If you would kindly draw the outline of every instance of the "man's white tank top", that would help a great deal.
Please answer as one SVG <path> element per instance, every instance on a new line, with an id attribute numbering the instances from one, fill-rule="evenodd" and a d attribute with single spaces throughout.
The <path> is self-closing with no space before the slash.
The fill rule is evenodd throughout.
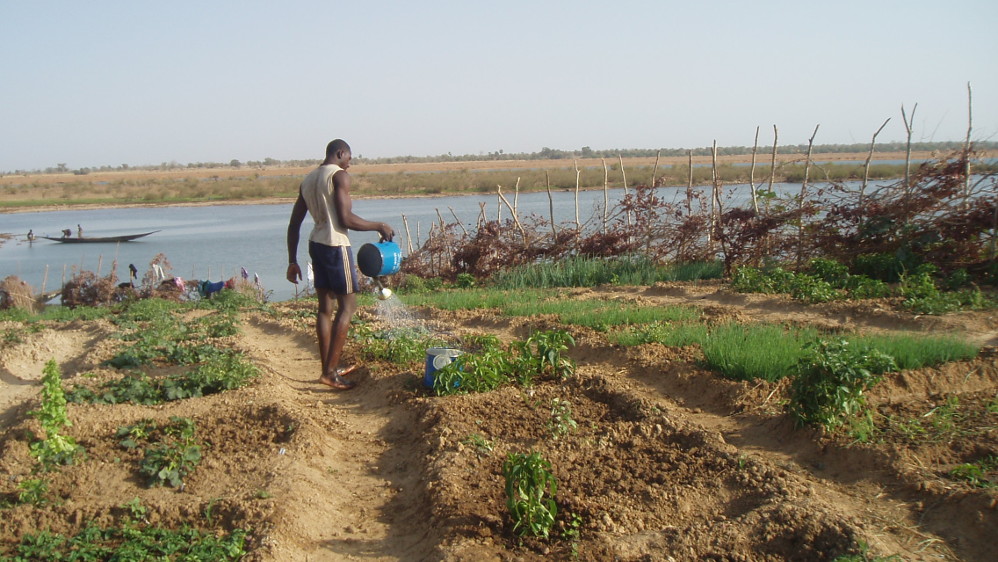
<path id="1" fill-rule="evenodd" d="M 307 175 L 301 186 L 301 192 L 314 223 L 309 240 L 329 246 L 350 246 L 350 241 L 347 234 L 347 229 L 340 224 L 336 211 L 333 195 L 333 176 L 343 169 L 336 165 L 331 164 L 319 167 Z"/>

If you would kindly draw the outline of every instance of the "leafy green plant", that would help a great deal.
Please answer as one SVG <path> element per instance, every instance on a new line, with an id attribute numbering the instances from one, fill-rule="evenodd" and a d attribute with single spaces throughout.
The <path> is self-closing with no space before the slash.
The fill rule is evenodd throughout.
<path id="1" fill-rule="evenodd" d="M 557 492 L 557 480 L 550 471 L 551 465 L 538 451 L 529 454 L 517 453 L 510 453 L 503 465 L 507 506 L 514 524 L 513 531 L 522 536 L 527 535 L 548 537 L 557 515 L 557 505 L 554 498 Z"/>
<path id="2" fill-rule="evenodd" d="M 535 332 L 524 342 L 519 346 L 527 365 L 537 374 L 553 373 L 557 378 L 564 379 L 573 375 L 575 371 L 575 363 L 569 358 L 564 356 L 570 346 L 575 346 L 575 341 L 571 334 L 563 330 L 550 330 L 552 331 Z"/>
<path id="3" fill-rule="evenodd" d="M 557 398 L 553 398 L 552 404 L 549 418 L 546 425 L 553 438 L 557 440 L 564 436 L 569 434 L 577 428 L 577 423 L 572 417 L 572 413 L 571 404 L 567 401 Z"/>
<path id="4" fill-rule="evenodd" d="M 434 391 L 438 396 L 476 392 L 485 392 L 493 390 L 510 381 L 513 371 L 511 365 L 512 357 L 509 352 L 499 349 L 487 349 L 477 353 L 463 354 L 450 363 L 434 373 Z"/>
<path id="5" fill-rule="evenodd" d="M 696 323 L 680 323 L 654 322 L 650 324 L 638 326 L 629 326 L 619 331 L 610 334 L 608 338 L 612 343 L 623 346 L 632 346 L 651 343 L 658 343 L 672 347 L 681 347 L 701 343 L 707 339 L 708 329 L 706 324 Z"/>
<path id="6" fill-rule="evenodd" d="M 480 434 L 471 434 L 462 441 L 463 444 L 470 447 L 480 456 L 487 456 L 494 450 L 494 443 L 490 440 L 488 440 Z"/>
<path id="7" fill-rule="evenodd" d="M 168 485 L 172 487 L 180 487 L 184 477 L 196 468 L 201 459 L 201 447 L 196 443 L 194 422 L 188 418 L 171 416 L 168 424 L 160 425 L 151 420 L 144 420 L 130 426 L 121 426 L 116 433 L 116 437 L 121 438 L 120 445 L 127 449 L 135 449 L 147 443 L 140 466 L 140 473 L 146 475 L 150 486 Z"/>
<path id="8" fill-rule="evenodd" d="M 83 385 L 76 385 L 67 392 L 66 397 L 70 402 L 107 404 L 130 403 L 152 405 L 174 400 L 200 397 L 242 387 L 259 375 L 259 370 L 239 353 L 226 351 L 206 358 L 201 364 L 188 371 L 172 374 L 164 378 L 154 379 L 141 372 L 126 373 L 123 377 L 102 383 L 95 391 Z"/>
<path id="9" fill-rule="evenodd" d="M 43 479 L 38 478 L 34 479 L 25 479 L 17 485 L 18 491 L 17 503 L 21 504 L 44 505 L 47 501 L 46 496 L 48 492 L 48 483 Z"/>
<path id="10" fill-rule="evenodd" d="M 377 332 L 361 329 L 356 331 L 355 337 L 364 344 L 361 351 L 363 357 L 372 360 L 387 361 L 396 364 L 403 364 L 417 361 L 424 357 L 426 348 L 439 346 L 442 342 L 437 338 L 419 332 L 394 330 L 390 332 Z"/>
<path id="11" fill-rule="evenodd" d="M 245 556 L 247 531 L 236 529 L 230 532 L 217 534 L 209 530 L 204 531 L 187 526 L 174 530 L 136 522 L 126 517 L 125 521 L 119 526 L 101 527 L 92 522 L 71 537 L 44 531 L 24 535 L 14 550 L 14 556 L 8 559 L 13 562 L 41 560 L 151 560 L 234 561 Z"/>
<path id="12" fill-rule="evenodd" d="M 57 464 L 72 464 L 76 456 L 84 452 L 82 447 L 76 444 L 74 439 L 61 433 L 62 428 L 71 425 L 66 408 L 66 400 L 61 383 L 61 374 L 55 360 L 49 360 L 43 370 L 41 398 L 41 407 L 29 414 L 39 420 L 45 433 L 45 439 L 31 443 L 31 452 L 44 467 L 49 468 Z"/>
<path id="13" fill-rule="evenodd" d="M 988 476 L 989 472 L 993 472 L 998 471 L 998 456 L 994 455 L 990 455 L 974 463 L 966 463 L 956 466 L 947 473 L 953 479 L 966 482 L 974 487 L 985 488 L 991 488 L 998 487 L 998 478 Z"/>
<path id="14" fill-rule="evenodd" d="M 810 347 L 808 354 L 800 360 L 791 388 L 791 399 L 787 408 L 799 424 L 817 425 L 831 431 L 843 424 L 865 413 L 865 397 L 863 393 L 880 380 L 879 374 L 896 369 L 896 365 L 890 356 L 875 350 L 859 350 L 844 340 L 821 341 Z"/>

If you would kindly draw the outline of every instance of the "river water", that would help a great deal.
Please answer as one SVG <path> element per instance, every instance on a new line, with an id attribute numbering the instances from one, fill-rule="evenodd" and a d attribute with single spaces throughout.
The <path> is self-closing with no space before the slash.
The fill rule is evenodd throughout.
<path id="1" fill-rule="evenodd" d="M 294 298 L 297 288 L 284 278 L 286 267 L 286 232 L 291 203 L 178 207 L 154 207 L 13 213 L 0 215 L 0 232 L 15 235 L 0 246 L 0 279 L 15 274 L 38 291 L 57 291 L 64 279 L 83 269 L 105 275 L 116 260 L 118 277 L 127 281 L 129 263 L 137 266 L 140 280 L 155 255 L 164 253 L 172 267 L 172 275 L 188 279 L 219 281 L 239 275 L 244 267 L 252 278 L 256 273 L 273 302 Z M 438 211 L 446 223 L 454 222 L 454 215 L 471 231 L 483 211 L 489 220 L 510 218 L 510 212 L 493 194 L 459 196 L 379 199 L 354 199 L 354 212 L 365 219 L 390 223 L 396 231 L 396 240 L 406 254 L 409 244 L 402 218 L 404 214 L 414 248 L 424 241 L 432 223 L 439 221 Z M 56 237 L 68 227 L 76 237 L 77 224 L 83 227 L 85 236 L 108 236 L 159 231 L 147 237 L 127 243 L 67 244 L 42 239 L 27 243 L 26 232 Z M 549 220 L 550 202 L 546 192 L 520 194 L 516 203 L 519 218 L 534 214 Z M 579 192 L 579 217 L 584 222 L 602 218 L 605 196 L 603 190 Z M 576 210 L 574 191 L 553 192 L 555 222 L 575 224 Z M 725 207 L 746 203 L 749 190 L 747 185 L 724 185 Z M 307 235 L 313 224 L 308 217 L 302 227 L 299 263 L 307 262 Z M 355 248 L 378 239 L 376 232 L 353 232 L 350 237 Z M 684 188 L 660 188 L 660 196 L 669 202 L 683 197 Z M 623 197 L 623 189 L 610 189 L 607 198 L 612 209 Z M 776 185 L 777 191 L 799 191 L 800 185 Z M 514 204 L 513 193 L 506 193 L 509 203 Z"/>

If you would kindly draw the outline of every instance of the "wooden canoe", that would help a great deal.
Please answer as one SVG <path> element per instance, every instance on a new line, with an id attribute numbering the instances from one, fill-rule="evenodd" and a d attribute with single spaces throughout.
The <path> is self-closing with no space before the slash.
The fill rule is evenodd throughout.
<path id="1" fill-rule="evenodd" d="M 128 242 L 160 231 L 157 231 L 135 234 L 115 236 L 97 237 L 55 237 L 41 236 L 41 238 L 63 243 L 107 243 Z"/>

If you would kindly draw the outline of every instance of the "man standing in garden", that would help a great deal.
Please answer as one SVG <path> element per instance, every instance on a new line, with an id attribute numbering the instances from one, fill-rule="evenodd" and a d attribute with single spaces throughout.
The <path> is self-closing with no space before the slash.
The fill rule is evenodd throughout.
<path id="1" fill-rule="evenodd" d="M 394 230 L 386 223 L 365 220 L 353 213 L 350 192 L 350 177 L 347 172 L 352 156 L 350 146 L 339 138 L 327 144 L 324 162 L 304 179 L 292 211 L 287 232 L 288 259 L 287 279 L 296 285 L 302 278 L 302 272 L 296 260 L 301 226 L 307 211 L 315 223 L 309 238 L 309 251 L 314 271 L 314 284 L 319 298 L 316 325 L 322 367 L 319 382 L 337 390 L 347 390 L 354 387 L 356 383 L 343 378 L 356 368 L 356 365 L 340 369 L 339 365 L 351 319 L 356 309 L 357 273 L 347 231 L 378 231 L 383 240 L 392 240 Z"/>

